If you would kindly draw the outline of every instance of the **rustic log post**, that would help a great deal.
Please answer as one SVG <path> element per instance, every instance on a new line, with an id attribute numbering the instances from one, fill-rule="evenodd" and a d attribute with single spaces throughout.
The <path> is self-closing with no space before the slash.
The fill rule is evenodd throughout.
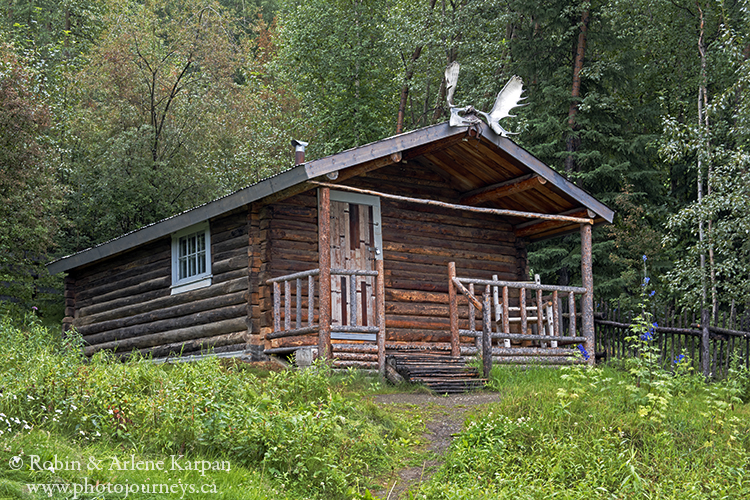
<path id="1" fill-rule="evenodd" d="M 574 292 L 569 292 L 568 298 L 569 300 L 569 326 L 570 336 L 576 336 L 576 329 L 577 331 L 576 322 L 576 310 L 575 297 Z"/>
<path id="2" fill-rule="evenodd" d="M 349 276 L 349 296 L 350 319 L 349 324 L 352 326 L 358 326 L 358 322 L 357 291 L 357 276 L 353 274 Z"/>
<path id="3" fill-rule="evenodd" d="M 470 298 L 469 303 L 469 329 L 473 335 L 476 335 L 476 308 L 474 303 L 471 299 L 471 297 L 475 297 L 474 288 L 474 284 L 470 282 L 469 287 L 469 294 Z M 477 350 L 481 350 L 481 337 L 475 336 L 474 340 L 475 346 Z"/>
<path id="4" fill-rule="evenodd" d="M 274 282 L 272 286 L 273 286 L 273 316 L 274 332 L 277 332 L 281 330 L 280 313 L 280 286 L 278 282 Z"/>
<path id="5" fill-rule="evenodd" d="M 322 187 L 319 192 L 318 236 L 319 264 L 319 321 L 318 354 L 321 358 L 328 359 L 332 358 L 331 339 L 331 266 L 330 235 L 330 188 Z"/>
<path id="6" fill-rule="evenodd" d="M 595 362 L 595 338 L 593 308 L 593 299 L 594 289 L 593 285 L 592 240 L 592 229 L 591 224 L 581 224 L 581 257 L 582 283 L 586 291 L 583 295 L 581 302 L 581 309 L 582 319 L 581 324 L 583 336 L 587 339 L 584 346 L 589 355 L 588 363 L 592 366 Z"/>
<path id="7" fill-rule="evenodd" d="M 552 333 L 553 337 L 557 337 L 561 336 L 560 325 L 561 327 L 560 318 L 560 304 L 558 291 L 554 289 L 553 293 L 552 304 Z M 556 348 L 558 347 L 558 343 L 556 340 L 551 342 L 551 347 Z"/>
<path id="8" fill-rule="evenodd" d="M 483 296 L 482 313 L 483 318 L 482 333 L 482 350 L 483 372 L 484 378 L 489 378 L 492 367 L 492 355 L 491 332 L 491 316 L 490 287 L 486 286 Z M 507 321 L 507 315 L 505 319 Z"/>
<path id="9" fill-rule="evenodd" d="M 709 311 L 704 305 L 701 310 L 701 327 L 702 331 L 700 357 L 701 355 L 701 366 L 704 377 L 708 380 L 711 374 L 710 368 L 709 333 Z"/>
<path id="10" fill-rule="evenodd" d="M 542 296 L 542 290 L 537 288 L 536 295 L 537 319 L 537 335 L 545 335 L 543 320 L 543 314 L 544 306 Z M 541 347 L 547 347 L 547 342 L 541 342 Z"/>
<path id="11" fill-rule="evenodd" d="M 528 327 L 527 322 L 526 297 L 526 289 L 522 286 L 519 291 L 519 295 L 521 323 L 521 333 L 524 334 L 528 333 L 527 330 Z"/>
<path id="12" fill-rule="evenodd" d="M 379 329 L 377 340 L 378 356 L 378 369 L 381 377 L 385 377 L 385 371 L 386 367 L 385 362 L 386 321 L 385 309 L 384 260 L 376 260 L 376 270 L 378 273 L 376 280 L 376 308 L 377 322 Z"/>
<path id="13" fill-rule="evenodd" d="M 308 319 L 307 326 L 309 327 L 313 326 L 314 318 L 314 306 L 315 302 L 314 298 L 315 294 L 315 287 L 314 276 L 310 275 L 308 278 Z"/>
<path id="14" fill-rule="evenodd" d="M 298 329 L 302 327 L 302 288 L 301 279 L 297 277 L 296 282 L 296 300 L 295 323 L 295 328 Z"/>
<path id="15" fill-rule="evenodd" d="M 503 313 L 503 333 L 508 334 L 510 333 L 509 295 L 507 286 L 504 286 L 502 290 L 502 297 L 503 303 L 502 307 Z"/>
<path id="16" fill-rule="evenodd" d="M 284 330 L 286 331 L 291 330 L 291 282 L 287 279 L 284 283 Z"/>
<path id="17" fill-rule="evenodd" d="M 453 281 L 456 276 L 456 267 L 455 262 L 449 262 L 448 266 L 449 284 L 448 290 L 449 292 L 450 329 L 451 335 L 451 356 L 460 356 L 459 334 L 458 313 L 457 295 L 456 288 Z"/>
<path id="18" fill-rule="evenodd" d="M 493 303 L 495 310 L 495 315 L 496 327 L 499 334 L 502 327 L 502 312 L 499 297 L 499 286 L 493 286 Z M 503 339 L 503 348 L 511 348 L 511 343 L 510 339 L 505 338 L 507 339 Z M 498 281 L 499 279 L 498 275 L 493 275 L 493 281 Z"/>

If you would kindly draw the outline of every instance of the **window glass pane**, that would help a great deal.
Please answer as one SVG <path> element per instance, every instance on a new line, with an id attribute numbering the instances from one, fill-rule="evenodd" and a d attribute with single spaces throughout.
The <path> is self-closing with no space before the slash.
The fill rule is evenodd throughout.
<path id="1" fill-rule="evenodd" d="M 206 274 L 208 270 L 207 253 L 207 244 L 209 244 L 205 231 L 201 231 L 178 238 L 176 249 L 177 253 L 176 257 L 178 269 L 178 279 L 181 280 L 195 276 Z"/>

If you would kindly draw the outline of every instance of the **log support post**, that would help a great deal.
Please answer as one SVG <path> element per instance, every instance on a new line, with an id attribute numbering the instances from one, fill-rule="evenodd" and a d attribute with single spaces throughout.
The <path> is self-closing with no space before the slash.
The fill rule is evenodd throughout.
<path id="1" fill-rule="evenodd" d="M 581 257 L 582 283 L 586 291 L 583 295 L 581 302 L 581 322 L 582 334 L 587 339 L 584 346 L 589 355 L 588 363 L 592 366 L 595 362 L 595 343 L 594 322 L 593 299 L 594 289 L 593 285 L 592 252 L 592 228 L 591 224 L 581 224 Z"/>
<path id="2" fill-rule="evenodd" d="M 385 377 L 386 364 L 385 363 L 386 321 L 385 308 L 385 295 L 384 262 L 381 258 L 375 261 L 377 273 L 376 284 L 376 305 L 377 323 L 379 328 L 377 340 L 378 360 L 378 369 L 381 377 Z"/>
<path id="3" fill-rule="evenodd" d="M 483 296 L 482 309 L 482 351 L 483 373 L 484 378 L 489 378 L 492 367 L 492 355 L 491 332 L 491 310 L 490 287 L 486 286 Z"/>
<path id="4" fill-rule="evenodd" d="M 332 356 L 331 339 L 331 261 L 330 238 L 330 189 L 322 186 L 319 191 L 318 232 L 319 267 L 319 322 L 318 353 L 319 357 L 330 360 Z"/>
<path id="5" fill-rule="evenodd" d="M 451 335 L 450 339 L 451 349 L 451 356 L 455 357 L 460 355 L 459 335 L 458 309 L 457 296 L 456 288 L 454 282 L 454 278 L 456 278 L 456 267 L 455 262 L 449 262 L 448 267 L 449 280 L 448 280 L 450 323 L 450 331 Z"/>

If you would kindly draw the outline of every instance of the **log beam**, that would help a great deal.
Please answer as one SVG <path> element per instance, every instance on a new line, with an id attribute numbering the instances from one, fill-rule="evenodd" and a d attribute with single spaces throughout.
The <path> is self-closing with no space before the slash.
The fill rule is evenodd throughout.
<path id="1" fill-rule="evenodd" d="M 460 204 L 471 205 L 479 204 L 488 201 L 493 201 L 505 197 L 520 193 L 534 188 L 540 185 L 546 184 L 547 180 L 535 174 L 530 174 L 507 181 L 495 184 L 465 193 L 460 199 Z"/>
<path id="2" fill-rule="evenodd" d="M 565 226 L 568 221 L 564 219 L 548 219 L 546 220 L 537 220 L 524 223 L 515 226 L 514 230 L 517 238 L 525 237 L 558 227 Z M 571 211 L 567 211 L 557 215 L 560 217 L 587 218 L 588 214 L 587 210 L 582 208 Z M 589 219 L 585 219 L 587 224 L 593 224 L 593 220 Z"/>
<path id="3" fill-rule="evenodd" d="M 555 221 L 571 222 L 581 224 L 593 224 L 593 220 L 587 217 L 576 217 L 567 215 L 555 214 L 546 214 L 505 209 L 501 209 L 478 207 L 449 203 L 435 200 L 431 200 L 401 196 L 343 185 L 332 184 L 323 182 L 309 181 L 310 183 L 318 186 L 359 193 L 377 196 L 383 198 L 412 203 L 417 203 L 421 204 L 471 212 L 484 213 L 496 215 Z"/>

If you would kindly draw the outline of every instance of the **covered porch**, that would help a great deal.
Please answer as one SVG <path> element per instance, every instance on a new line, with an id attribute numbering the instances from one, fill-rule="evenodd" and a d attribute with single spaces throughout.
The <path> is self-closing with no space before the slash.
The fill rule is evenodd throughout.
<path id="1" fill-rule="evenodd" d="M 317 356 L 332 360 L 335 367 L 355 367 L 374 370 L 385 376 L 388 356 L 403 354 L 430 353 L 434 363 L 444 360 L 465 360 L 481 356 L 485 378 L 494 363 L 562 365 L 579 362 L 594 363 L 593 284 L 591 246 L 591 235 L 596 213 L 578 211 L 570 214 L 533 212 L 458 204 L 317 181 L 318 214 L 318 264 L 316 268 L 267 279 L 273 294 L 273 329 L 265 335 L 267 354 L 288 354 L 300 349 L 312 349 Z M 340 195 L 344 193 L 452 211 L 526 221 L 515 226 L 543 231 L 564 226 L 577 226 L 581 236 L 581 268 L 583 287 L 541 284 L 539 279 L 509 281 L 489 272 L 485 277 L 475 269 L 468 273 L 450 259 L 443 269 L 445 294 L 434 293 L 431 305 L 420 304 L 415 316 L 447 316 L 448 322 L 435 321 L 444 329 L 440 339 L 414 337 L 405 340 L 388 334 L 391 325 L 386 314 L 387 295 L 399 294 L 397 282 L 386 283 L 387 266 L 383 258 L 383 244 L 377 236 L 384 229 L 380 220 L 379 205 L 369 211 L 353 202 L 342 213 L 344 220 L 332 213 L 332 191 L 336 200 L 361 200 Z M 538 178 L 525 176 L 503 186 L 506 191 L 522 192 L 540 183 Z M 341 259 L 341 251 L 349 252 L 348 258 Z M 351 244 L 361 239 L 365 245 Z M 415 262 L 414 267 L 417 271 L 422 264 Z M 344 244 L 336 244 L 340 236 Z"/>

